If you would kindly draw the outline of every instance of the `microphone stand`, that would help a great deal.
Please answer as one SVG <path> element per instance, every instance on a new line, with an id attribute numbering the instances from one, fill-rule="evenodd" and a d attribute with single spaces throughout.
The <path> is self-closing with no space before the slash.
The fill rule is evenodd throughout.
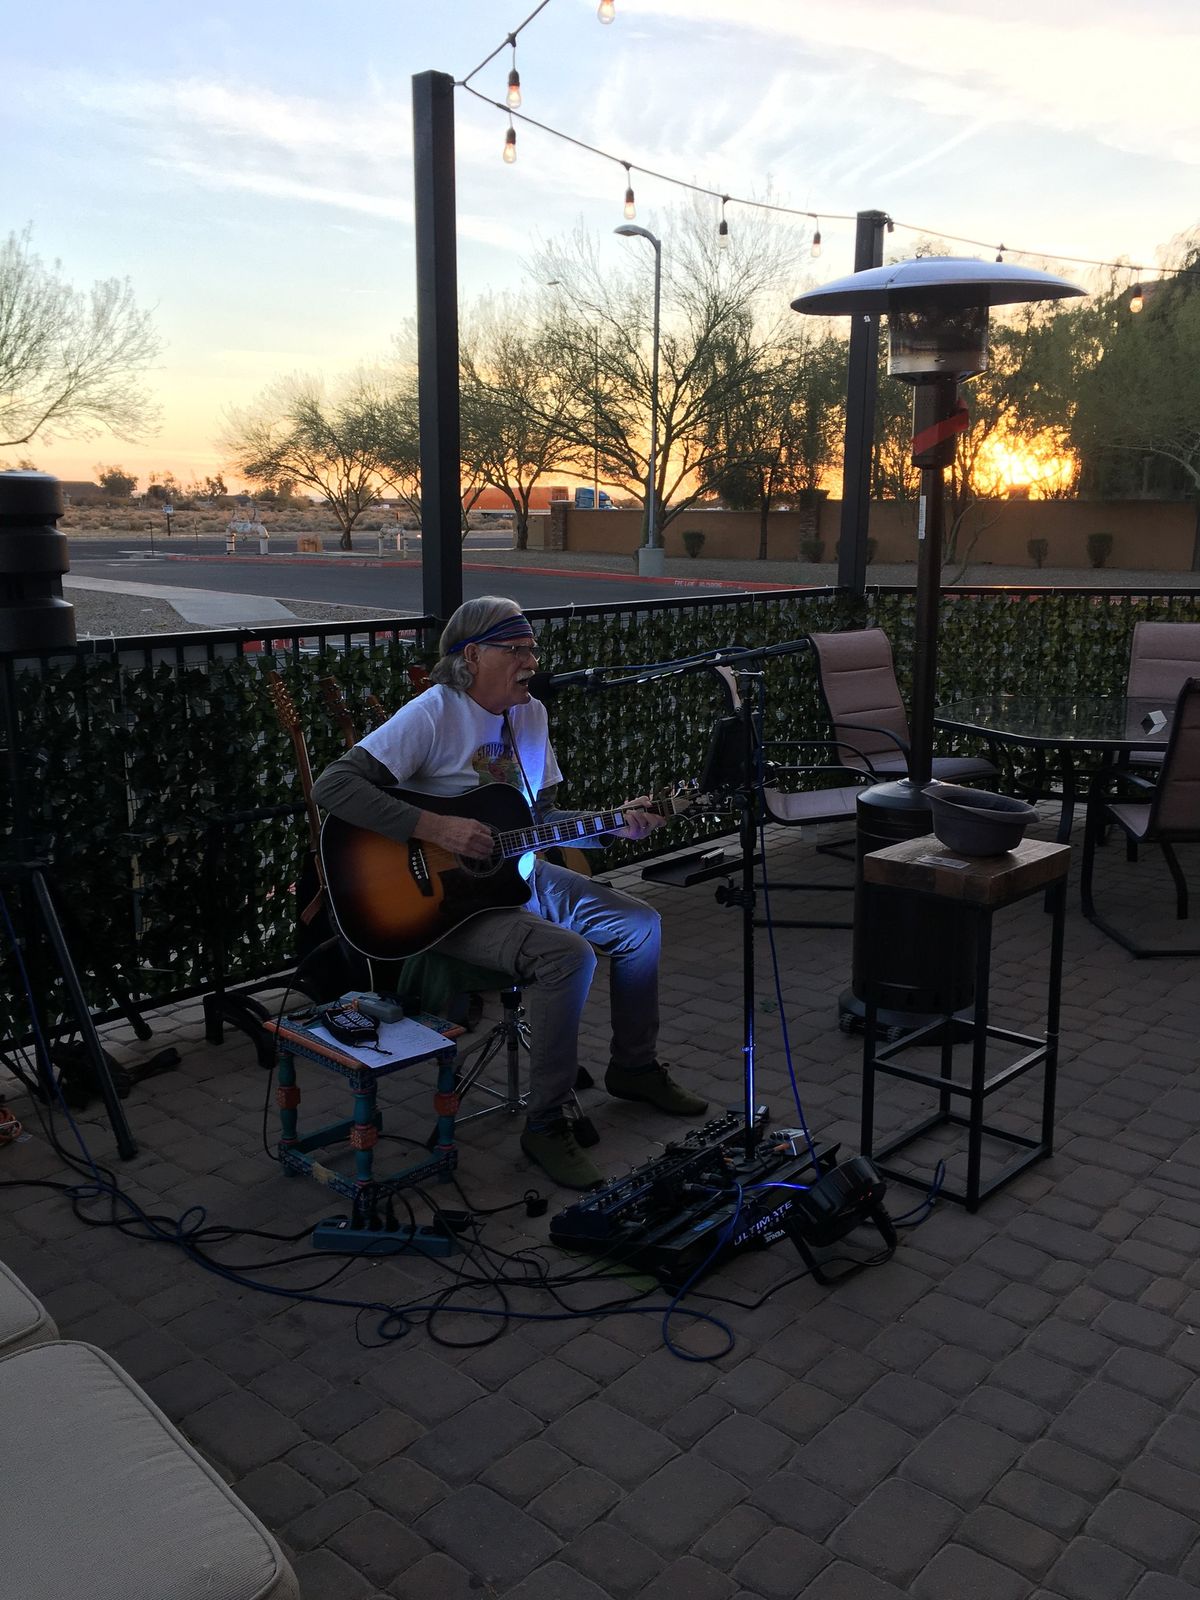
<path id="1" fill-rule="evenodd" d="M 749 697 L 739 689 L 738 710 L 741 780 L 732 797 L 739 819 L 739 837 L 741 849 L 741 885 L 735 889 L 732 880 L 718 887 L 714 896 L 718 904 L 740 907 L 742 915 L 743 1067 L 744 1110 L 743 1150 L 746 1163 L 752 1162 L 762 1132 L 756 1120 L 755 1086 L 756 1066 L 754 916 L 756 901 L 754 872 L 760 802 L 756 755 L 756 734 L 755 717 Z M 762 679 L 763 673 L 740 670 L 736 674 L 739 680 Z"/>
<path id="2" fill-rule="evenodd" d="M 742 951 L 744 1159 L 751 1164 L 762 1133 L 756 1121 L 755 1088 L 756 1069 L 754 919 L 756 892 L 754 880 L 755 852 L 761 801 L 756 758 L 762 735 L 749 697 L 739 691 L 736 712 L 739 728 L 737 772 L 729 793 L 739 818 L 738 830 L 742 856 L 740 886 L 735 888 L 731 880 L 715 891 L 718 904 L 739 906 L 742 914 Z M 805 639 L 756 648 L 712 651 L 611 677 L 606 674 L 622 672 L 621 668 L 594 668 L 562 673 L 536 674 L 530 689 L 542 699 L 567 686 L 580 686 L 592 691 L 638 686 L 661 679 L 724 666 L 733 668 L 738 678 L 762 680 L 762 671 L 746 671 L 746 663 L 811 648 Z"/>

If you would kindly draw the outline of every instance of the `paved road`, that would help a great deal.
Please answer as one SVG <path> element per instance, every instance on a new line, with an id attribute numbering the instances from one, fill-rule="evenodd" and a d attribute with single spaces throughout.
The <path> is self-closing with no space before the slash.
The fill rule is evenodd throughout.
<path id="1" fill-rule="evenodd" d="M 71 573 L 76 577 L 177 588 L 182 587 L 268 597 L 287 604 L 289 600 L 341 603 L 375 609 L 379 615 L 423 611 L 421 566 L 381 560 L 368 554 L 327 559 L 298 557 L 282 553 L 260 558 L 211 554 L 129 557 L 81 545 L 71 550 Z M 485 566 L 487 550 L 471 550 L 473 564 L 464 568 L 464 595 L 469 598 L 519 585 L 522 602 L 531 607 L 569 603 L 586 604 L 676 596 L 681 593 L 677 579 L 653 584 L 632 574 L 595 576 L 569 572 L 543 573 L 523 569 L 519 572 Z M 688 593 L 722 592 L 722 583 L 688 585 Z"/>

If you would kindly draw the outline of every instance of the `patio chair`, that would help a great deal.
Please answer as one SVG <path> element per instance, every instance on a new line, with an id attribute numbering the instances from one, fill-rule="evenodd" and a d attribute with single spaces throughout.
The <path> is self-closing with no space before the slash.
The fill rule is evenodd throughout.
<path id="1" fill-rule="evenodd" d="M 833 751 L 838 748 L 833 740 L 810 740 L 802 741 L 771 741 L 762 747 L 764 780 L 760 793 L 764 820 L 786 826 L 810 826 L 855 821 L 858 796 L 871 779 L 861 766 L 850 767 L 841 762 L 826 760 L 799 764 L 778 762 L 775 756 L 793 751 Z M 853 892 L 853 883 L 778 882 L 767 880 L 767 891 Z M 718 666 L 713 669 L 721 683 L 731 717 L 739 715 L 741 700 L 735 677 L 729 668 Z M 853 921 L 779 919 L 772 916 L 771 925 L 776 928 L 852 929 Z M 850 778 L 851 783 L 828 787 L 798 789 L 782 788 L 779 784 L 824 779 L 840 773 Z M 755 919 L 756 925 L 763 926 L 765 919 Z"/>
<path id="2" fill-rule="evenodd" d="M 1172 623 L 1143 621 L 1135 624 L 1131 644 L 1126 690 L 1129 699 L 1149 700 L 1160 699 L 1167 703 L 1174 702 L 1186 680 L 1200 671 L 1200 623 Z M 1129 753 L 1128 762 L 1140 767 L 1160 768 L 1164 758 L 1163 751 L 1134 751 Z"/>
<path id="3" fill-rule="evenodd" d="M 908 776 L 909 722 L 897 683 L 890 641 L 880 628 L 808 635 L 816 658 L 820 692 L 834 732 L 843 766 L 869 774 L 871 779 L 884 780 Z M 958 783 L 998 777 L 998 768 L 986 758 L 935 756 L 932 763 L 932 778 Z"/>
<path id="4" fill-rule="evenodd" d="M 1149 782 L 1145 774 L 1116 768 L 1113 775 L 1145 798 L 1131 801 L 1110 795 L 1100 786 L 1089 797 L 1081 872 L 1081 899 L 1084 916 L 1138 959 L 1200 955 L 1200 947 L 1189 949 L 1142 945 L 1101 916 L 1095 909 L 1093 883 L 1095 852 L 1102 828 L 1110 822 L 1119 826 L 1134 845 L 1159 844 L 1175 887 L 1177 919 L 1188 918 L 1188 888 L 1174 848 L 1176 844 L 1200 842 L 1200 677 L 1191 677 L 1179 692 L 1172 728 L 1157 783 Z"/>

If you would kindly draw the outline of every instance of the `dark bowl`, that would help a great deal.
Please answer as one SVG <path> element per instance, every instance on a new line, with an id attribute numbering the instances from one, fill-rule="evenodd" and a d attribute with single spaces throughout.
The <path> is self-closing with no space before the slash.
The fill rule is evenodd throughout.
<path id="1" fill-rule="evenodd" d="M 1038 814 L 1033 806 L 1021 800 L 980 790 L 933 781 L 922 790 L 930 800 L 934 833 L 945 846 L 964 856 L 981 857 L 997 856 L 1012 850 L 1020 843 L 1026 828 Z"/>

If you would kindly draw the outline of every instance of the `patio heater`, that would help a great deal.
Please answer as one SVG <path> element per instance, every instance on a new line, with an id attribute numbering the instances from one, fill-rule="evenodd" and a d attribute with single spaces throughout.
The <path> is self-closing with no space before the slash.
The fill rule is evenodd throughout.
<path id="1" fill-rule="evenodd" d="M 888 974 L 880 991 L 879 1025 L 889 1029 L 907 1028 L 963 1008 L 973 1000 L 974 952 L 966 921 L 954 908 L 900 901 L 889 927 L 862 915 L 861 859 L 866 852 L 930 832 L 930 805 L 923 792 L 931 777 L 937 671 L 937 644 L 944 524 L 944 473 L 953 461 L 957 436 L 968 427 L 968 414 L 959 392 L 960 383 L 986 371 L 989 306 L 1061 298 L 1084 293 L 1069 281 L 1040 271 L 999 262 L 932 256 L 860 271 L 797 297 L 791 304 L 799 313 L 889 318 L 889 373 L 914 386 L 912 462 L 921 469 L 917 525 L 918 557 L 908 778 L 866 789 L 858 800 L 856 899 L 852 990 L 839 1000 L 842 1025 L 849 1027 L 864 1014 L 861 994 L 869 939 L 878 950 L 874 970 Z"/>

